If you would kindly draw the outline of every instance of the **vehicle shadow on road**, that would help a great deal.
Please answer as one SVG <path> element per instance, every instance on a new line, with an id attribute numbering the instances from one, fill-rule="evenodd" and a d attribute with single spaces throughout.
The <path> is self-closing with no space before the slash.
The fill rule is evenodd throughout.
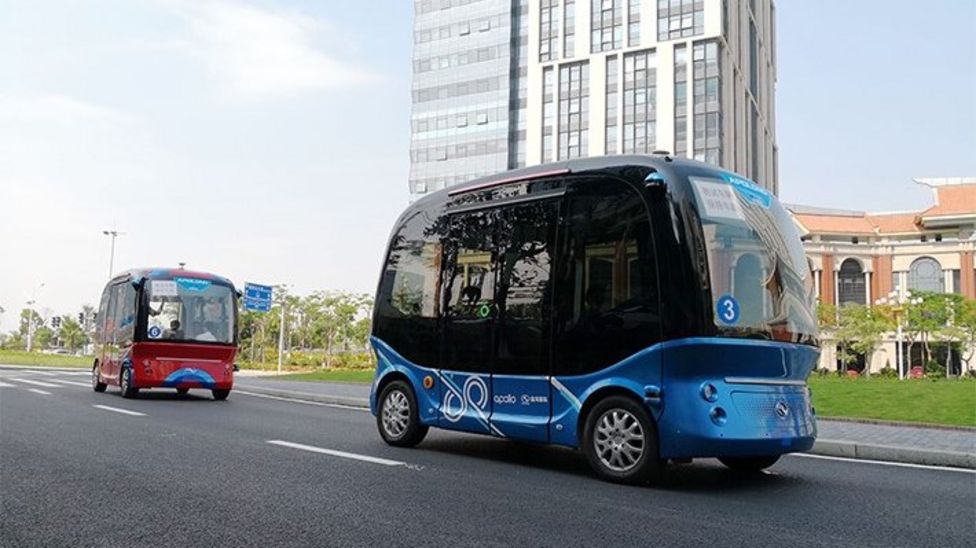
<path id="1" fill-rule="evenodd" d="M 196 393 L 192 391 L 184 395 L 179 395 L 173 390 L 141 390 L 137 396 L 137 400 L 144 401 L 173 401 L 189 403 L 208 402 L 215 403 L 208 390 L 201 390 Z"/>
<path id="2" fill-rule="evenodd" d="M 419 446 L 426 450 L 498 463 L 511 464 L 598 480 L 582 453 L 566 447 L 540 445 L 516 441 L 451 433 L 449 436 L 430 438 Z M 712 459 L 701 459 L 689 464 L 668 464 L 663 480 L 651 488 L 680 492 L 725 493 L 761 491 L 779 489 L 803 482 L 802 478 L 779 474 L 775 466 L 769 471 L 754 473 L 744 473 L 731 470 Z"/>

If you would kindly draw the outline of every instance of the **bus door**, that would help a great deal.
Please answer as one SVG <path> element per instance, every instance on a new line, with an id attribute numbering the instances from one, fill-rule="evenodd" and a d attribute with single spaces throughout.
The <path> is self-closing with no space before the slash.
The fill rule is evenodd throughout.
<path id="1" fill-rule="evenodd" d="M 445 249 L 443 291 L 444 304 L 441 368 L 437 373 L 441 384 L 441 398 L 439 406 L 438 425 L 445 428 L 486 433 L 491 431 L 489 420 L 491 412 L 491 371 L 494 343 L 496 268 L 496 241 L 494 229 L 498 213 L 490 208 L 451 215 L 448 219 L 450 224 Z"/>
<path id="2" fill-rule="evenodd" d="M 552 273 L 559 208 L 558 200 L 550 199 L 543 201 L 534 201 L 506 207 L 498 211 L 496 236 L 498 241 L 498 281 L 495 294 L 495 352 L 492 371 L 492 405 L 491 424 L 496 434 L 533 441 L 547 442 L 551 412 L 550 359 L 552 304 Z"/>

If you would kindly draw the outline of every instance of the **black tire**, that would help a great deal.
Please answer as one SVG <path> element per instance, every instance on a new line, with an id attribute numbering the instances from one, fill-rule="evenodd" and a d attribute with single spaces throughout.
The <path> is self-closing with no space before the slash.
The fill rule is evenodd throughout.
<path id="1" fill-rule="evenodd" d="M 131 379 L 132 369 L 127 367 L 122 369 L 120 377 L 120 389 L 122 397 L 128 399 L 137 398 L 139 391 L 139 389 L 132 386 L 132 377 Z"/>
<path id="2" fill-rule="evenodd" d="M 177 391 L 177 395 L 181 397 L 187 395 L 189 391 L 189 388 L 177 388 L 176 391 Z"/>
<path id="3" fill-rule="evenodd" d="M 776 463 L 779 459 L 781 455 L 773 455 L 770 456 L 734 457 L 722 457 L 718 460 L 729 468 L 739 472 L 755 473 L 770 467 Z"/>
<path id="4" fill-rule="evenodd" d="M 227 399 L 231 391 L 230 389 L 212 389 L 212 395 L 215 401 L 223 401 Z"/>
<path id="5" fill-rule="evenodd" d="M 379 432 L 384 441 L 390 445 L 400 447 L 413 447 L 420 443 L 427 434 L 429 427 L 419 422 L 419 411 L 414 391 L 408 383 L 402 380 L 394 380 L 386 385 L 379 396 L 376 419 Z"/>
<path id="6" fill-rule="evenodd" d="M 582 438 L 582 448 L 591 466 L 600 478 L 612 482 L 636 485 L 655 483 L 661 480 L 666 463 L 660 458 L 658 433 L 654 421 L 645 407 L 633 399 L 622 396 L 610 396 L 597 403 L 587 415 Z"/>
<path id="7" fill-rule="evenodd" d="M 94 391 L 100 393 L 105 392 L 107 385 L 106 383 L 102 382 L 99 371 L 98 372 L 99 367 L 97 363 L 92 367 L 92 387 Z"/>

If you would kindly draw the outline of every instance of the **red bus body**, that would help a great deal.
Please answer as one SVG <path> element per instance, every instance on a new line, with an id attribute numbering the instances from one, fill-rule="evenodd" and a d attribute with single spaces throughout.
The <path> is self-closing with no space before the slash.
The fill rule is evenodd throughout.
<path id="1" fill-rule="evenodd" d="M 212 389 L 215 398 L 222 399 L 232 390 L 237 349 L 238 293 L 229 280 L 212 274 L 175 269 L 139 269 L 125 272 L 112 279 L 103 292 L 97 319 L 96 358 L 92 372 L 92 381 L 95 391 L 103 391 L 106 385 L 122 386 L 123 396 L 134 397 L 140 389 L 173 388 L 182 393 L 189 389 Z"/>

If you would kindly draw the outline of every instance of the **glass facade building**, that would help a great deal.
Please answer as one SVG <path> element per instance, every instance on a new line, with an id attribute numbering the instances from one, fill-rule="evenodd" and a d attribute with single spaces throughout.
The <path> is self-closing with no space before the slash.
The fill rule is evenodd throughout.
<path id="1" fill-rule="evenodd" d="M 519 167 L 583 156 L 666 151 L 712 163 L 743 174 L 777 193 L 778 157 L 775 139 L 775 7 L 772 0 L 416 0 L 410 191 L 414 197 L 479 176 Z"/>

